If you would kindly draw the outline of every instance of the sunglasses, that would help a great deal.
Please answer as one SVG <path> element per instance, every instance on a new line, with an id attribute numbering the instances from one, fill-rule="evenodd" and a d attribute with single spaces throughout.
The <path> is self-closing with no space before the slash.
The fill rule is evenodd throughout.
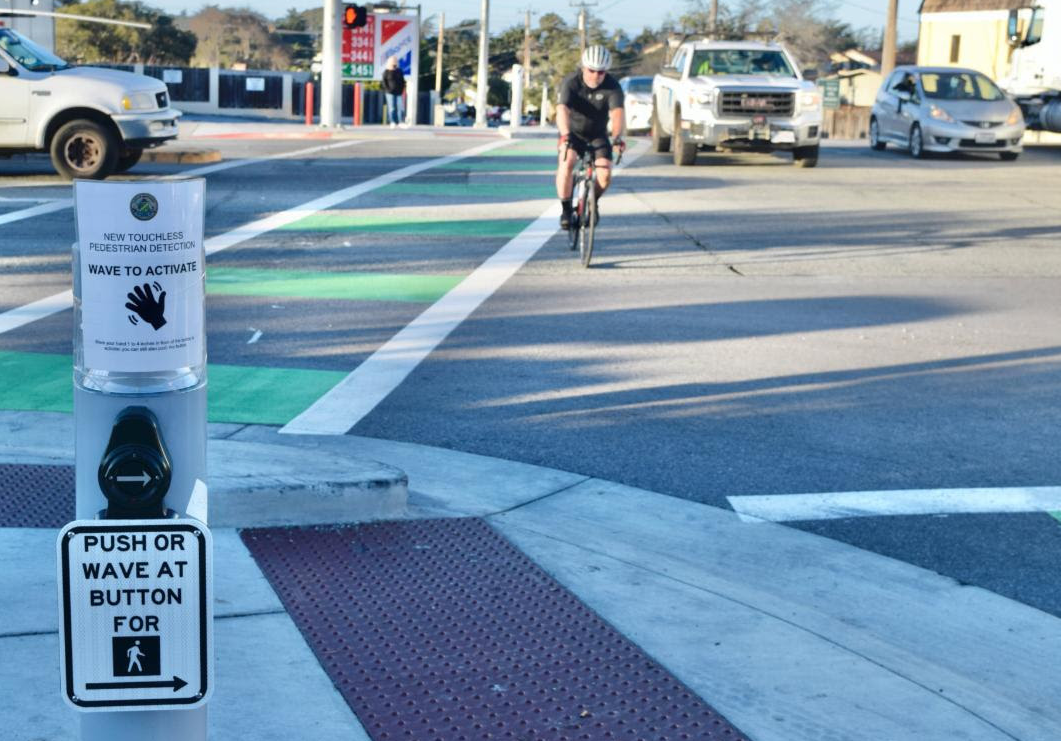
<path id="1" fill-rule="evenodd" d="M 599 70 L 587 69 L 586 71 L 590 74 L 598 75 L 602 76 L 606 74 L 608 70 Z"/>

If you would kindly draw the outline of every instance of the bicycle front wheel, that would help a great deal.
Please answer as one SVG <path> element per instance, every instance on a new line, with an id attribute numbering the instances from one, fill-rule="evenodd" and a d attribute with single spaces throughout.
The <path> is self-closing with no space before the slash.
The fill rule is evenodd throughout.
<path id="1" fill-rule="evenodd" d="M 591 260 L 594 240 L 595 227 L 597 219 L 597 204 L 596 189 L 593 183 L 589 183 L 585 200 L 585 207 L 582 219 L 582 227 L 580 231 L 580 239 L 579 243 L 581 263 L 584 268 L 588 268 Z"/>
<path id="2" fill-rule="evenodd" d="M 582 215 L 584 211 L 583 182 L 579 176 L 576 176 L 573 185 L 572 193 L 574 198 L 573 209 L 568 231 L 569 249 L 573 251 L 578 247 L 579 237 L 581 231 Z"/>

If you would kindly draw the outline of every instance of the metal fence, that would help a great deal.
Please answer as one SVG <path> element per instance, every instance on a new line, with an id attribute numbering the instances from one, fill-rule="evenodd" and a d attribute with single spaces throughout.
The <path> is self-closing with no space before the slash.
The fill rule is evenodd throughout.
<path id="1" fill-rule="evenodd" d="M 210 98 L 210 70 L 205 68 L 183 68 L 152 66 L 145 66 L 143 74 L 163 81 L 167 86 L 171 101 L 192 102 L 207 102 Z"/>

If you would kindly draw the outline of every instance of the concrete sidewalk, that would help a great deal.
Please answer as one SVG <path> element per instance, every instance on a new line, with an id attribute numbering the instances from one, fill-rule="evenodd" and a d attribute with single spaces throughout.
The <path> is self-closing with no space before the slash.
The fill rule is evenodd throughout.
<path id="1" fill-rule="evenodd" d="M 209 707 L 212 738 L 360 740 L 368 737 L 319 664 L 237 534 L 236 526 L 452 517 L 482 517 L 559 582 L 756 741 L 1061 739 L 1061 622 L 1048 614 L 925 570 L 781 525 L 742 522 L 731 512 L 571 473 L 407 443 L 348 436 L 320 437 L 277 434 L 275 427 L 212 425 L 210 431 L 211 522 L 216 544 L 216 616 L 217 690 Z M 63 706 L 58 687 L 55 529 L 0 528 L 0 656 L 0 720 L 10 741 L 76 739 L 77 715 Z M 72 419 L 64 414 L 0 412 L 0 463 L 72 463 Z"/>

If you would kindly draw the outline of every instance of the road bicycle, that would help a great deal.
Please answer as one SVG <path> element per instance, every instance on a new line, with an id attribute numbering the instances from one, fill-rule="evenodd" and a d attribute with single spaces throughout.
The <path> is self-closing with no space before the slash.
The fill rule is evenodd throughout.
<path id="1" fill-rule="evenodd" d="M 595 176 L 594 153 L 590 148 L 582 154 L 574 173 L 572 196 L 572 218 L 568 231 L 569 246 L 571 250 L 578 249 L 582 266 L 588 268 L 591 260 L 594 242 L 595 228 L 598 219 L 596 181 Z M 615 161 L 617 166 L 622 160 L 622 150 L 618 151 Z"/>

